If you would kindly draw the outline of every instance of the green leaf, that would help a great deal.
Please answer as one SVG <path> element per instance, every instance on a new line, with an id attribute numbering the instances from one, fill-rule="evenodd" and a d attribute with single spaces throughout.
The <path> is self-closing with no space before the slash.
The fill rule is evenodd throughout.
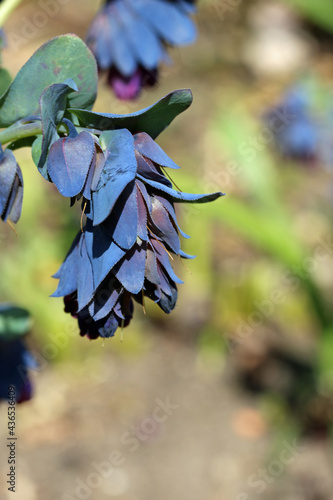
<path id="1" fill-rule="evenodd" d="M 45 179 L 48 179 L 47 168 L 47 160 L 49 149 L 53 143 L 60 138 L 56 128 L 61 122 L 65 113 L 68 95 L 78 90 L 76 84 L 72 79 L 68 79 L 65 83 L 58 83 L 51 85 L 44 90 L 40 98 L 40 106 L 42 122 L 43 136 L 41 153 L 38 164 L 38 169 Z"/>
<path id="2" fill-rule="evenodd" d="M 294 7 L 310 20 L 315 23 L 332 32 L 333 32 L 333 5 L 332 0 L 318 0 L 314 1 L 304 0 L 283 0 L 290 6 Z"/>
<path id="3" fill-rule="evenodd" d="M 8 71 L 4 68 L 0 68 L 0 95 L 2 95 L 8 88 L 12 80 L 12 79 Z"/>
<path id="4" fill-rule="evenodd" d="M 91 52 L 81 39 L 74 35 L 63 35 L 52 39 L 40 47 L 20 70 L 7 91 L 0 99 L 0 127 L 6 127 L 27 116 L 39 114 L 39 99 L 45 88 L 55 83 L 61 83 L 70 78 L 76 83 L 79 90 L 68 97 L 70 107 L 77 107 L 85 109 L 91 109 L 95 101 L 97 92 L 97 71 L 96 62 Z"/>
<path id="5" fill-rule="evenodd" d="M 228 107 L 224 109 L 218 114 L 218 118 L 214 122 L 210 133 L 217 147 L 221 148 L 228 157 L 238 166 L 238 170 L 241 183 L 256 201 L 264 206 L 271 211 L 281 216 L 284 211 L 281 205 L 278 180 L 278 174 L 266 144 L 259 140 L 262 127 L 246 113 L 238 109 Z"/>
<path id="6" fill-rule="evenodd" d="M 125 115 L 94 113 L 94 112 L 71 108 L 67 110 L 77 116 L 81 125 L 90 128 L 96 128 L 103 131 L 127 128 L 133 134 L 140 132 L 145 132 L 153 138 L 155 138 L 167 127 L 176 116 L 187 109 L 192 104 L 192 92 L 188 89 L 182 89 L 173 91 L 151 106 L 137 112 Z"/>
<path id="7" fill-rule="evenodd" d="M 32 320 L 30 315 L 28 311 L 19 307 L 9 304 L 0 304 L 0 339 L 10 340 L 26 334 L 31 328 L 32 324 Z"/>
<path id="8" fill-rule="evenodd" d="M 33 142 L 31 151 L 32 157 L 33 160 L 36 166 L 38 165 L 40 159 L 42 148 L 42 137 L 41 135 L 36 138 L 34 138 L 34 142 Z"/>

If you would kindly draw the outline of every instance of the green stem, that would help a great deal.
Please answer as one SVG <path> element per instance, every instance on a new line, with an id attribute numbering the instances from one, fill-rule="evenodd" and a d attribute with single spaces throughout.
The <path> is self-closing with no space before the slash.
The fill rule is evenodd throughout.
<path id="1" fill-rule="evenodd" d="M 42 134 L 42 126 L 40 121 L 30 123 L 23 125 L 10 127 L 1 131 L 0 132 L 0 141 L 2 145 L 11 142 L 15 140 L 37 135 Z"/>
<path id="2" fill-rule="evenodd" d="M 0 130 L 0 144 L 4 145 L 13 141 L 24 138 L 38 135 L 42 134 L 42 125 L 40 120 L 34 122 L 26 124 L 21 125 L 17 123 L 6 129 Z M 101 135 L 102 131 L 95 129 L 89 129 L 82 127 L 75 127 L 78 132 L 85 130 L 96 135 Z M 67 128 L 61 123 L 58 128 L 58 132 L 67 134 Z"/>
<path id="3" fill-rule="evenodd" d="M 0 27 L 3 26 L 5 22 L 13 10 L 20 4 L 22 0 L 6 0 L 1 4 L 0 9 Z"/>

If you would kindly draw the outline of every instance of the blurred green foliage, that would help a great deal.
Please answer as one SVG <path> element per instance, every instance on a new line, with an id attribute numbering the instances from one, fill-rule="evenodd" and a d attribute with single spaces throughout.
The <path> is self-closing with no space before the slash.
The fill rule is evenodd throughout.
<path id="1" fill-rule="evenodd" d="M 282 0 L 287 4 L 293 7 L 315 24 L 317 24 L 330 31 L 333 32 L 333 5 L 331 0 L 317 0 L 313 2 L 306 0 Z"/>

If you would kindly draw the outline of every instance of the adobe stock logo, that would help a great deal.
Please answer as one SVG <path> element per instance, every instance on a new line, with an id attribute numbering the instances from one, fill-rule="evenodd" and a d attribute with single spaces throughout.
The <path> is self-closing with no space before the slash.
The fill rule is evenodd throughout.
<path id="1" fill-rule="evenodd" d="M 45 27 L 49 22 L 53 18 L 60 12 L 62 6 L 69 4 L 72 0 L 39 0 L 34 8 L 34 12 L 29 18 L 25 16 L 20 19 L 20 27 L 17 32 L 12 31 L 5 34 L 10 48 L 16 52 L 24 45 L 32 39 L 38 36 L 39 30 Z"/>
<path id="2" fill-rule="evenodd" d="M 165 425 L 168 420 L 181 406 L 171 401 L 169 396 L 163 400 L 159 398 L 155 398 L 155 406 L 148 416 L 144 417 L 137 426 L 131 426 L 130 429 L 121 434 L 120 439 L 121 447 L 112 451 L 101 461 L 93 461 L 91 464 L 91 470 L 85 479 L 76 478 L 75 485 L 75 491 L 71 494 L 66 492 L 62 495 L 61 500 L 88 500 L 92 497 L 93 491 L 101 487 L 104 481 L 108 480 L 114 475 L 116 479 L 123 471 L 122 467 L 125 464 L 129 454 L 135 453 L 143 443 L 161 427 Z M 99 498 L 94 495 L 93 498 Z"/>
<path id="3" fill-rule="evenodd" d="M 253 488 L 256 496 L 262 494 L 270 484 L 274 482 L 278 476 L 281 476 L 288 465 L 296 461 L 302 452 L 306 451 L 306 446 L 300 446 L 294 439 L 293 443 L 288 443 L 287 441 L 283 441 L 281 450 L 277 458 L 268 463 L 267 467 L 258 468 L 256 472 L 250 475 L 247 480 L 247 486 Z M 240 493 L 235 500 L 251 500 L 257 497 L 253 497 L 246 493 Z"/>

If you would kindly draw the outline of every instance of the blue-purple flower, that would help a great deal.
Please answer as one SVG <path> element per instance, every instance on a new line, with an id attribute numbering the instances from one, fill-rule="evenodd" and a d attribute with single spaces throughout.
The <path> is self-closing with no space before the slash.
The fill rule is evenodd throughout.
<path id="1" fill-rule="evenodd" d="M 83 213 L 81 227 L 62 265 L 55 276 L 60 281 L 53 296 L 64 297 L 66 311 L 78 319 L 81 334 L 92 338 L 113 336 L 118 327 L 127 326 L 132 318 L 135 300 L 143 305 L 145 297 L 152 299 L 167 313 L 171 312 L 177 302 L 177 284 L 183 283 L 175 274 L 169 259 L 173 260 L 173 255 L 183 258 L 192 258 L 182 251 L 179 236 L 188 237 L 178 226 L 174 203 L 202 203 L 215 200 L 222 195 L 221 191 L 206 195 L 185 193 L 174 187 L 167 170 L 179 168 L 154 140 L 178 114 L 188 108 L 192 100 L 192 93 L 187 89 L 172 92 L 150 107 L 128 115 L 116 115 L 71 108 L 72 120 L 62 117 L 58 125 L 67 127 L 67 135 L 50 132 L 44 119 L 43 130 L 42 160 L 37 161 L 44 177 L 52 181 L 62 195 L 71 198 L 72 204 L 80 199 Z"/>
<path id="2" fill-rule="evenodd" d="M 193 42 L 196 37 L 196 28 L 190 16 L 195 11 L 193 0 L 107 0 L 93 21 L 88 32 L 86 40 L 96 58 L 100 71 L 108 71 L 108 82 L 119 99 L 135 99 L 139 94 L 142 88 L 154 85 L 158 79 L 158 69 L 161 63 L 169 61 L 166 46 L 179 46 Z"/>
<path id="3" fill-rule="evenodd" d="M 181 250 L 179 235 L 189 237 L 179 228 L 174 207 L 175 202 L 205 202 L 212 201 L 221 196 L 221 192 L 205 195 L 194 195 L 174 189 L 172 183 L 164 173 L 167 168 L 175 169 L 179 168 L 165 153 L 147 133 L 143 132 L 132 135 L 126 128 L 104 132 L 99 139 L 104 149 L 105 163 L 98 173 L 99 181 L 95 180 L 90 199 L 85 198 L 84 203 L 87 218 L 85 227 L 78 233 L 64 262 L 55 277 L 59 279 L 59 284 L 54 296 L 65 296 L 65 310 L 78 318 L 81 334 L 91 338 L 113 336 L 119 326 L 126 326 L 132 318 L 134 300 L 144 305 L 144 297 L 152 299 L 167 313 L 171 312 L 177 302 L 177 284 L 183 283 L 175 274 L 169 259 L 174 255 L 184 258 L 191 258 Z M 77 196 L 81 183 L 76 192 L 70 192 L 70 196 Z M 59 173 L 61 177 L 61 161 Z"/>

